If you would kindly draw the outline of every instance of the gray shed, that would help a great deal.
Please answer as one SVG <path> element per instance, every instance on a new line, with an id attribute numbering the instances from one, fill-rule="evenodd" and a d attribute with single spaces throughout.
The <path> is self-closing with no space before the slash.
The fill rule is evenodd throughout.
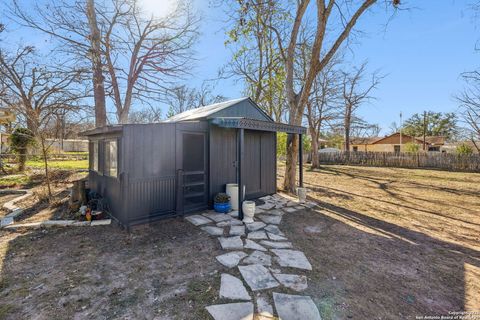
<path id="1" fill-rule="evenodd" d="M 249 98 L 241 98 L 211 105 L 181 113 L 160 123 L 113 125 L 94 129 L 83 133 L 89 140 L 90 163 L 89 168 L 89 188 L 106 198 L 112 216 L 127 227 L 133 225 L 152 221 L 163 217 L 203 210 L 212 206 L 215 193 L 224 192 L 226 183 L 237 183 L 245 188 L 239 188 L 239 199 L 252 199 L 276 193 L 276 131 L 302 135 L 306 132 L 306 128 L 280 123 L 276 123 Z M 300 165 L 300 185 L 303 178 Z"/>

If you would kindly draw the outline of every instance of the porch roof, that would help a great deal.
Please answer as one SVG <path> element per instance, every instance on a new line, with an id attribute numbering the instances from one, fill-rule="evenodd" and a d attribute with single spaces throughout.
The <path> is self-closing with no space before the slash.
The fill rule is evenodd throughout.
<path id="1" fill-rule="evenodd" d="M 265 131 L 274 132 L 284 132 L 294 134 L 306 134 L 306 127 L 298 126 L 277 122 L 256 120 L 244 118 L 230 117 L 218 117 L 210 120 L 212 124 L 216 125 L 220 127 L 229 128 L 241 128 L 251 130 Z"/>

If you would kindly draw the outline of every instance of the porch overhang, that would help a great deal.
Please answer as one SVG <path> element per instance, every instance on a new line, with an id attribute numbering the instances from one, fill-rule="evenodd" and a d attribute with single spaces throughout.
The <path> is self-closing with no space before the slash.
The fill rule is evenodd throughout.
<path id="1" fill-rule="evenodd" d="M 212 124 L 225 128 L 233 128 L 242 129 L 263 131 L 276 132 L 283 132 L 293 134 L 306 134 L 306 128 L 301 126 L 297 126 L 283 123 L 268 121 L 257 120 L 242 118 L 220 117 L 210 119 Z"/>

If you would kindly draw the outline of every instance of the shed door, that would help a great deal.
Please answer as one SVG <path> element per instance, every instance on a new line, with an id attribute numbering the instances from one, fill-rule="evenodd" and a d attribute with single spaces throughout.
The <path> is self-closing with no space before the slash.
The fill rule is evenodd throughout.
<path id="1" fill-rule="evenodd" d="M 181 211 L 186 212 L 205 209 L 207 205 L 208 196 L 207 191 L 207 149 L 206 132 L 192 132 L 182 131 L 177 134 L 179 134 L 180 143 L 177 149 L 177 163 L 179 187 L 177 206 L 177 211 Z"/>

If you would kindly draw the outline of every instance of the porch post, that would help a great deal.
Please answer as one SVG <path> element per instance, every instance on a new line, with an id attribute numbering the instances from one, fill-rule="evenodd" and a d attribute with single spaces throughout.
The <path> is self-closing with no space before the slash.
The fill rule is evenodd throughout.
<path id="1" fill-rule="evenodd" d="M 238 140 L 238 168 L 237 166 L 238 174 L 238 200 L 239 204 L 238 213 L 238 218 L 243 221 L 243 215 L 242 204 L 244 195 L 243 192 L 242 171 L 243 160 L 244 154 L 244 129 L 240 128 L 238 132 L 239 133 Z"/>
<path id="2" fill-rule="evenodd" d="M 299 186 L 302 187 L 303 187 L 303 149 L 302 138 L 302 134 L 297 135 L 299 136 Z"/>

